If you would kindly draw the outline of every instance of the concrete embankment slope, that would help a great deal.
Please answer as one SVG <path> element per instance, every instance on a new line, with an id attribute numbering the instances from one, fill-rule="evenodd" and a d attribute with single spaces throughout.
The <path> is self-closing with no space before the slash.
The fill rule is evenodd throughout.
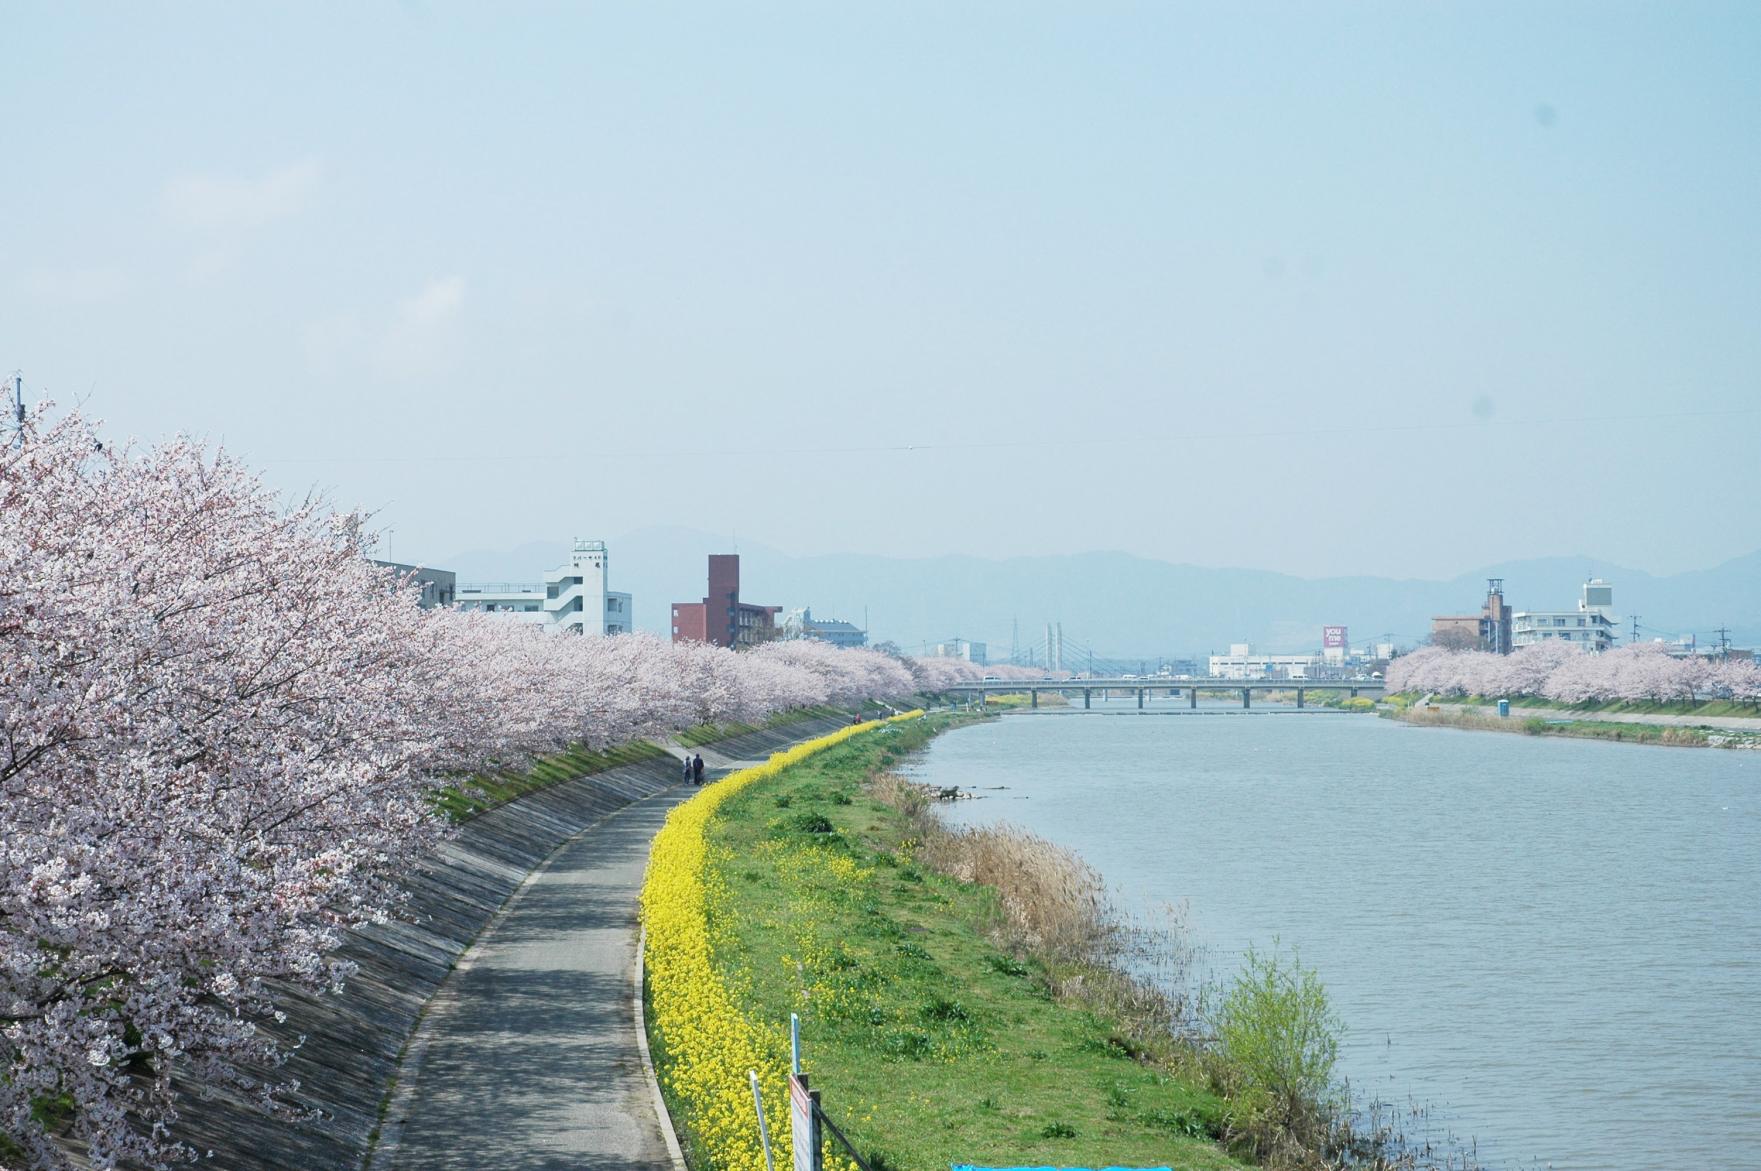
<path id="1" fill-rule="evenodd" d="M 298 1048 L 280 1074 L 301 1084 L 291 1099 L 316 1114 L 293 1122 L 267 1117 L 230 1092 L 207 1094 L 190 1087 L 182 1095 L 178 1133 L 214 1166 L 241 1171 L 347 1171 L 362 1166 L 405 1046 L 428 1003 L 468 947 L 528 877 L 564 843 L 632 803 L 653 797 L 678 784 L 678 761 L 663 757 L 560 783 L 472 819 L 407 886 L 411 901 L 401 921 L 352 933 L 336 954 L 360 966 L 341 994 L 314 996 L 284 988 L 276 994 L 289 1019 L 273 1030 L 279 1042 Z M 711 764 L 761 756 L 842 726 L 848 717 L 826 717 L 719 741 L 703 753 Z M 626 851 L 645 846 L 645 840 L 620 846 Z M 624 929 L 633 927 L 633 905 Z M 482 1120 L 491 1132 L 497 1120 Z"/>

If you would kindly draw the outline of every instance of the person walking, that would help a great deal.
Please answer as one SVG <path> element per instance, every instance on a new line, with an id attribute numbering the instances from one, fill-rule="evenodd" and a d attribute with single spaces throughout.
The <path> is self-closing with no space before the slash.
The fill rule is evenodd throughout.
<path id="1" fill-rule="evenodd" d="M 688 784 L 693 782 L 694 774 L 693 762 L 689 753 L 683 759 L 683 781 Z"/>
<path id="2" fill-rule="evenodd" d="M 700 786 L 703 782 L 705 765 L 700 753 L 694 757 L 691 763 L 691 770 L 693 775 L 694 783 Z"/>

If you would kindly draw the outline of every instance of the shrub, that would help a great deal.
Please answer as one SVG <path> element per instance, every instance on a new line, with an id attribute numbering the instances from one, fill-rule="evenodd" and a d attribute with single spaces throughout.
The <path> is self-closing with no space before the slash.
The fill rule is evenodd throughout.
<path id="1" fill-rule="evenodd" d="M 835 828 L 825 815 L 815 812 L 801 812 L 793 815 L 785 821 L 785 827 L 794 832 L 825 835 L 833 833 Z"/>
<path id="2" fill-rule="evenodd" d="M 1307 1144 L 1326 1122 L 1321 1115 L 1329 1098 L 1341 1024 L 1315 971 L 1303 968 L 1294 950 L 1287 959 L 1275 946 L 1268 954 L 1249 947 L 1242 968 L 1216 1011 L 1213 1023 L 1222 1068 L 1219 1079 L 1233 1100 L 1230 1121 L 1234 1130 L 1263 1153 L 1285 1136 Z"/>

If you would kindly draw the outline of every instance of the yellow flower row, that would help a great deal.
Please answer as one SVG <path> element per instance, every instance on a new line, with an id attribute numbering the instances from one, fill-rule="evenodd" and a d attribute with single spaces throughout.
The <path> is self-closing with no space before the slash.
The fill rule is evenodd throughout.
<path id="1" fill-rule="evenodd" d="M 655 838 L 641 896 L 641 912 L 646 932 L 645 969 L 653 1022 L 664 1057 L 660 1075 L 685 1116 L 679 1121 L 693 1133 L 712 1165 L 703 1171 L 764 1171 L 765 1166 L 747 1072 L 757 1070 L 764 1098 L 766 1118 L 779 1166 L 791 1165 L 787 1117 L 787 1038 L 767 1036 L 749 1022 L 715 971 L 708 921 L 710 894 L 706 884 L 708 855 L 707 824 L 723 803 L 747 787 L 817 753 L 883 724 L 921 717 L 919 710 L 887 719 L 854 725 L 772 755 L 764 764 L 737 771 L 674 809 Z"/>

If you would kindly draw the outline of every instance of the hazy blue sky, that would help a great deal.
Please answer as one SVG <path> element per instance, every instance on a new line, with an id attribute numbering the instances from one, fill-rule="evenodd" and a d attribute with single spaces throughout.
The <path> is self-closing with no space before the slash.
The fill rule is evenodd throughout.
<path id="1" fill-rule="evenodd" d="M 7 5 L 0 41 L 0 367 L 145 439 L 183 429 L 223 439 L 290 491 L 312 484 L 379 510 L 403 558 L 674 524 L 754 538 L 793 552 L 1015 553 L 1112 548 L 1197 564 L 1438 577 L 1516 556 L 1586 553 L 1666 573 L 1761 548 L 1761 4 L 1534 4 L 658 6 Z"/>

